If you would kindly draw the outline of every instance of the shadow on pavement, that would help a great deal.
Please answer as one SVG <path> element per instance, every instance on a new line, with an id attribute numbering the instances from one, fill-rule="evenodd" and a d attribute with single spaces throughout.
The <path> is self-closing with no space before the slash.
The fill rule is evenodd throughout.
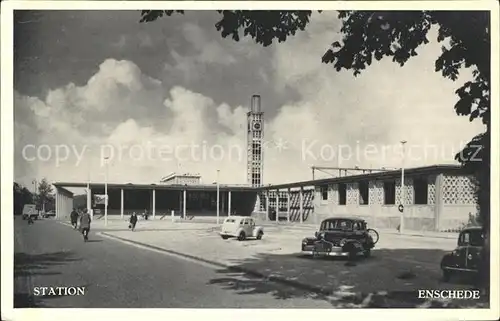
<path id="1" fill-rule="evenodd" d="M 80 258 L 76 258 L 72 252 L 61 251 L 61 252 L 46 253 L 40 254 L 16 253 L 14 255 L 14 278 L 18 277 L 41 274 L 42 275 L 55 275 L 60 273 L 54 272 L 48 272 L 44 270 L 53 266 L 60 265 L 70 262 L 80 261 Z"/>
<path id="2" fill-rule="evenodd" d="M 418 290 L 451 289 L 478 289 L 473 283 L 456 280 L 448 283 L 441 281 L 440 260 L 447 251 L 428 249 L 381 249 L 374 250 L 371 257 L 358 259 L 353 263 L 341 258 L 318 258 L 302 257 L 298 254 L 259 254 L 252 258 L 233 262 L 232 268 L 218 270 L 223 277 L 210 280 L 209 284 L 217 284 L 240 295 L 251 294 L 272 294 L 275 298 L 284 300 L 296 297 L 311 298 L 329 301 L 336 308 L 489 308 L 489 299 L 485 296 L 479 300 L 441 301 L 418 298 Z M 277 278 L 289 280 L 275 282 Z M 284 286 L 278 283 L 284 283 L 291 286 Z M 251 271 L 258 271 L 257 275 Z"/>
<path id="3" fill-rule="evenodd" d="M 36 254 L 18 253 L 14 253 L 14 278 L 29 278 L 34 275 L 56 275 L 60 274 L 59 272 L 47 271 L 46 270 L 54 266 L 65 264 L 71 262 L 79 261 L 79 258 L 75 258 L 72 252 L 55 252 L 53 253 Z M 32 308 L 36 307 L 41 308 L 45 307 L 40 300 L 45 298 L 47 299 L 56 298 L 59 296 L 37 296 L 37 297 L 25 292 L 28 289 L 18 289 L 14 288 L 14 308 Z"/>
<path id="4" fill-rule="evenodd" d="M 48 295 L 40 296 L 36 296 L 26 293 L 15 293 L 14 296 L 14 308 L 48 308 L 48 307 L 45 303 L 44 305 L 44 300 L 49 299 L 51 299 L 63 297 L 63 295 L 54 295 L 50 296 Z"/>

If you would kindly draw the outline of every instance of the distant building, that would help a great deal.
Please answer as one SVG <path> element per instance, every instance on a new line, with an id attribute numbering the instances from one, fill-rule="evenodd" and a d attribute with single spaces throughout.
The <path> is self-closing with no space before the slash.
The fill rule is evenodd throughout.
<path id="1" fill-rule="evenodd" d="M 477 203 L 475 197 L 476 186 L 473 177 L 466 174 L 460 166 L 450 165 L 436 165 L 427 167 L 409 168 L 405 170 L 404 189 L 401 185 L 401 170 L 395 170 L 366 174 L 338 177 L 286 184 L 272 185 L 263 187 L 261 193 L 271 208 L 275 208 L 278 200 L 278 209 L 282 212 L 280 216 L 286 215 L 288 202 L 288 190 L 290 194 L 290 216 L 292 221 L 300 221 L 300 192 L 302 188 L 302 221 L 318 223 L 329 216 L 358 216 L 366 220 L 370 226 L 394 229 L 399 227 L 403 218 L 403 228 L 409 230 L 443 231 L 459 229 L 463 224 L 467 223 L 470 215 L 477 215 Z M 398 210 L 401 203 L 404 207 L 403 214 Z M 402 199 L 401 190 L 405 191 Z"/>
<path id="2" fill-rule="evenodd" d="M 163 178 L 160 181 L 161 184 L 180 185 L 200 185 L 201 183 L 201 176 L 198 174 L 190 174 L 188 173 L 182 174 L 173 173 Z"/>

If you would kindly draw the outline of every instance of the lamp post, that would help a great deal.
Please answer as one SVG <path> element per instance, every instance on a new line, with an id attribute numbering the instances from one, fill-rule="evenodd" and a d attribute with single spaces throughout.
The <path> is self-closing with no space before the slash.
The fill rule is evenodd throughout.
<path id="1" fill-rule="evenodd" d="M 401 181 L 400 202 L 401 211 L 400 220 L 400 231 L 399 229 L 400 234 L 402 234 L 404 229 L 404 216 L 405 194 L 404 170 L 405 168 L 405 144 L 408 142 L 404 140 L 401 141 L 402 151 L 402 156 L 401 177 Z"/>
<path id="2" fill-rule="evenodd" d="M 217 175 L 216 182 L 217 190 L 216 194 L 217 193 L 216 197 L 217 197 L 216 203 L 217 211 L 216 209 L 217 220 L 217 224 L 219 224 L 219 193 L 220 195 L 219 186 L 219 176 L 220 170 L 217 169 Z"/>
<path id="3" fill-rule="evenodd" d="M 108 161 L 109 157 L 106 157 L 104 158 L 105 162 L 105 211 L 104 216 L 105 214 L 105 226 L 107 226 L 108 222 L 107 214 L 108 206 L 108 190 L 107 186 L 108 176 Z"/>
<path id="4" fill-rule="evenodd" d="M 38 183 L 36 179 L 35 179 L 32 181 L 33 187 L 34 185 L 33 190 L 34 190 L 33 195 L 33 203 L 37 204 L 37 200 L 36 199 L 37 195 L 37 191 Z"/>
<path id="5" fill-rule="evenodd" d="M 87 210 L 92 219 L 93 219 L 92 204 L 91 199 L 90 180 L 90 161 L 87 160 L 87 186 L 86 195 L 87 193 L 86 206 Z"/>

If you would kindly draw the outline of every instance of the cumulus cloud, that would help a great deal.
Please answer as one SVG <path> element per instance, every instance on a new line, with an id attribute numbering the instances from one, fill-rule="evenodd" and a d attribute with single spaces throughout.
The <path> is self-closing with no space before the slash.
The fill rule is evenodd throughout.
<path id="1" fill-rule="evenodd" d="M 174 60 L 174 64 L 166 63 L 164 67 L 165 71 L 174 75 L 182 75 L 185 79 L 190 80 L 197 77 L 205 71 L 207 64 L 214 64 L 228 66 L 236 63 L 236 59 L 228 48 L 223 47 L 219 41 L 211 40 L 205 31 L 195 24 L 189 23 L 185 23 L 182 27 L 182 34 L 185 41 L 190 45 L 193 51 L 190 55 L 181 54 L 174 50 L 171 50 L 170 54 Z"/>
<path id="2" fill-rule="evenodd" d="M 221 170 L 221 181 L 228 183 L 246 183 L 246 117 L 248 106 L 229 106 L 222 97 L 210 97 L 186 87 L 174 86 L 165 90 L 163 82 L 143 73 L 133 61 L 109 59 L 101 63 L 97 72 L 82 86 L 71 84 L 50 91 L 46 97 L 27 97 L 15 92 L 15 180 L 30 182 L 32 177 L 47 177 L 53 181 L 103 181 L 105 170 L 101 163 L 104 156 L 111 158 L 108 169 L 109 182 L 156 182 L 163 176 L 174 171 L 201 173 L 206 184 L 215 181 L 217 168 Z M 350 72 L 335 72 L 332 67 L 321 63 L 321 57 L 329 44 L 339 37 L 338 24 L 330 13 L 313 17 L 310 28 L 284 43 L 274 47 L 273 69 L 258 71 L 277 92 L 290 87 L 299 94 L 300 99 L 283 103 L 274 117 L 265 117 L 265 162 L 264 183 L 271 183 L 310 179 L 310 165 L 336 166 L 397 167 L 401 165 L 399 141 L 407 140 L 413 155 L 407 159 L 406 166 L 419 166 L 440 163 L 453 163 L 454 153 L 460 149 L 460 144 L 483 130 L 480 123 L 469 123 L 467 118 L 456 116 L 452 107 L 456 100 L 454 91 L 458 83 L 444 80 L 432 67 L 440 46 L 432 44 L 420 50 L 419 55 L 402 68 L 388 60 L 374 64 L 356 79 Z M 170 77 L 184 76 L 199 73 L 198 67 L 212 63 L 229 64 L 248 57 L 248 53 L 228 50 L 218 42 L 208 40 L 197 26 L 187 23 L 183 29 L 185 38 L 196 50 L 191 56 L 173 52 L 177 64 L 166 66 L 175 70 Z M 36 148 L 44 144 L 51 147 L 52 157 L 46 160 L 27 161 L 22 154 L 24 146 L 35 146 L 25 151 L 29 157 L 36 157 Z M 56 164 L 55 151 L 64 156 L 65 148 L 60 146 L 68 146 L 67 159 Z M 241 99 L 249 102 L 249 96 Z"/>

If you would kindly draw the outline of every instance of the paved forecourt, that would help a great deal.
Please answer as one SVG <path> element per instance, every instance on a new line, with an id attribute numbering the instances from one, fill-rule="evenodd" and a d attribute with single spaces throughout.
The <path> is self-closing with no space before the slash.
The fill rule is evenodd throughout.
<path id="1" fill-rule="evenodd" d="M 395 306 L 408 307 L 431 303 L 416 299 L 416 289 L 442 289 L 471 288 L 468 285 L 442 282 L 439 262 L 444 254 L 454 249 L 456 242 L 456 238 L 427 236 L 423 235 L 413 236 L 380 232 L 380 238 L 371 258 L 358 261 L 355 265 L 346 264 L 345 260 L 319 259 L 309 259 L 299 255 L 301 238 L 314 235 L 315 226 L 299 226 L 265 225 L 265 234 L 262 240 L 248 240 L 241 242 L 234 240 L 222 240 L 218 234 L 220 226 L 209 223 L 164 223 L 145 222 L 134 232 L 126 230 L 104 230 L 105 235 L 123 242 L 132 242 L 166 250 L 173 254 L 215 263 L 220 266 L 232 267 L 227 271 L 228 275 L 236 271 L 254 273 L 276 280 L 284 280 L 293 285 L 328 295 L 341 306 L 350 306 L 363 303 L 362 306 Z"/>

